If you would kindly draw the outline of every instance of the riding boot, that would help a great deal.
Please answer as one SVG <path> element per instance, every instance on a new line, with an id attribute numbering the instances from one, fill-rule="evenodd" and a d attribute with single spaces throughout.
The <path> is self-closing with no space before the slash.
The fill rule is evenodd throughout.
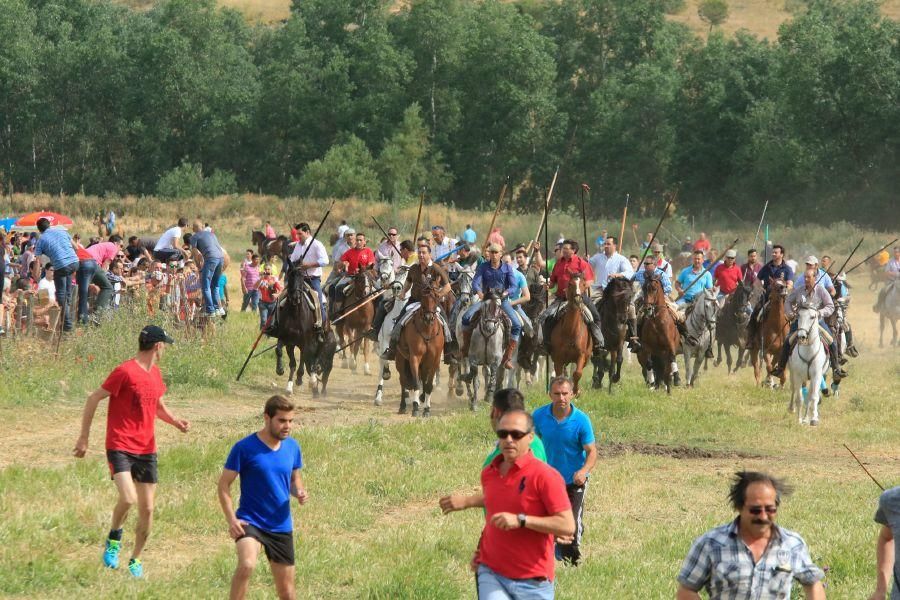
<path id="1" fill-rule="evenodd" d="M 853 343 L 852 329 L 847 329 L 845 332 L 846 343 L 847 345 L 846 350 L 846 354 L 854 358 L 858 357 L 859 355 L 858 351 Z"/>
<path id="2" fill-rule="evenodd" d="M 385 319 L 388 311 L 386 307 L 387 301 L 377 302 L 376 310 L 371 329 L 367 331 L 364 335 L 369 339 L 377 342 L 379 333 Z"/>
<path id="3" fill-rule="evenodd" d="M 676 320 L 675 323 L 677 329 L 681 336 L 685 340 L 689 340 L 689 336 L 687 328 L 685 322 Z"/>
<path id="4" fill-rule="evenodd" d="M 590 328 L 593 344 L 592 350 L 594 354 L 599 354 L 604 348 L 604 340 L 601 328 L 599 323 L 595 321 L 590 324 Z"/>
<path id="5" fill-rule="evenodd" d="M 629 338 L 629 348 L 634 352 L 640 351 L 641 345 L 639 338 L 637 334 L 638 328 L 636 319 L 628 319 L 627 324 L 627 334 Z"/>
<path id="6" fill-rule="evenodd" d="M 707 347 L 705 353 L 705 358 L 712 359 L 714 358 L 714 353 L 712 347 L 712 340 L 710 340 L 710 344 Z"/>
<path id="7" fill-rule="evenodd" d="M 401 329 L 398 319 L 391 334 L 388 348 L 382 353 L 381 358 L 387 361 L 395 360 L 396 349 L 397 343 L 398 345 Z"/>
<path id="8" fill-rule="evenodd" d="M 507 345 L 502 359 L 501 360 L 502 366 L 506 369 L 512 369 L 513 367 L 511 359 L 513 353 L 515 349 L 518 344 L 518 340 L 513 340 L 511 339 Z"/>
<path id="9" fill-rule="evenodd" d="M 837 355 L 836 348 L 836 344 L 833 342 L 829 347 L 829 359 L 833 374 L 833 378 L 835 382 L 838 382 L 844 378 L 848 377 L 848 373 L 840 366 Z"/>
<path id="10" fill-rule="evenodd" d="M 772 370 L 771 374 L 780 378 L 783 374 L 793 348 L 792 344 L 789 341 L 785 340 L 781 350 L 777 364 Z"/>

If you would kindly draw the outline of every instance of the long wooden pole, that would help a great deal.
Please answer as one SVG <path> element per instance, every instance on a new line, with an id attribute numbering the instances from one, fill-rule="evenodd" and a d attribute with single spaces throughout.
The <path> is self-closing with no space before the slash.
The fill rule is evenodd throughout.
<path id="1" fill-rule="evenodd" d="M 716 264 L 711 261 L 710 260 L 710 264 L 685 287 L 684 287 L 682 291 L 685 292 L 689 289 L 701 278 Z M 723 252 L 723 256 L 735 246 L 738 242 L 740 238 L 736 238 L 727 249 Z"/>
<path id="2" fill-rule="evenodd" d="M 619 237 L 618 242 L 620 248 L 624 248 L 624 235 L 626 224 L 628 206 L 630 198 L 630 194 L 626 194 L 626 200 L 625 205 L 623 210 L 623 214 Z M 636 241 L 637 244 L 637 238 Z"/>
<path id="3" fill-rule="evenodd" d="M 845 443 L 844 446 L 853 457 L 859 465 L 865 472 L 882 491 L 886 490 L 874 477 L 863 464 L 853 451 Z"/>
<path id="4" fill-rule="evenodd" d="M 485 241 L 482 247 L 482 251 L 484 252 L 489 244 L 488 240 L 494 228 L 498 215 L 501 210 L 508 185 L 510 180 L 509 175 L 505 181 L 501 189 L 496 208 L 493 214 L 488 231 L 485 237 Z"/>
<path id="5" fill-rule="evenodd" d="M 677 189 L 669 200 L 657 225 L 648 243 L 648 245 L 641 257 L 639 264 L 643 262 L 651 248 L 654 241 L 664 220 L 668 214 L 670 206 L 672 205 L 677 198 L 680 189 Z"/>
<path id="6" fill-rule="evenodd" d="M 534 242 L 539 240 L 547 221 L 547 216 L 549 209 L 553 192 L 558 177 L 559 169 L 558 165 L 554 175 L 547 195 L 545 201 L 543 214 L 536 234 L 533 240 L 529 241 L 528 247 L 526 249 L 526 253 L 529 257 L 529 263 L 530 261 L 531 253 Z"/>
<path id="7" fill-rule="evenodd" d="M 884 250 L 889 246 L 897 242 L 900 238 L 896 238 L 890 242 L 889 242 L 867 257 L 845 272 L 848 274 L 864 264 L 869 260 Z"/>
<path id="8" fill-rule="evenodd" d="M 590 187 L 585 183 L 581 183 L 581 207 L 584 242 L 584 248 L 583 252 L 585 257 L 590 257 L 588 242 L 588 238 L 586 220 L 586 215 L 585 198 L 586 192 L 590 192 Z"/>
<path id="9" fill-rule="evenodd" d="M 421 222 L 422 212 L 425 199 L 426 192 L 426 188 L 423 186 L 422 190 L 415 227 L 413 231 L 413 243 L 415 244 L 419 233 L 419 229 Z"/>
<path id="10" fill-rule="evenodd" d="M 841 273 L 863 242 L 865 237 L 863 236 L 848 256 L 845 261 L 837 271 L 836 275 Z M 823 268 L 823 273 L 817 279 L 814 285 L 818 285 L 820 281 L 824 278 L 827 273 Z"/>

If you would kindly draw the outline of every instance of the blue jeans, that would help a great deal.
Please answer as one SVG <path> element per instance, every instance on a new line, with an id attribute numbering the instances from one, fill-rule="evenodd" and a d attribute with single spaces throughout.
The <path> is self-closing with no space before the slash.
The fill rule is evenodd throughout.
<path id="1" fill-rule="evenodd" d="M 268 318 L 271 312 L 275 310 L 277 302 L 268 302 L 260 301 L 258 305 L 259 310 L 260 322 L 260 328 L 262 329 L 265 325 Z"/>
<path id="2" fill-rule="evenodd" d="M 89 306 L 89 286 L 93 279 L 99 267 L 95 260 L 84 260 L 79 263 L 76 277 L 78 288 L 78 316 L 79 320 L 82 324 L 86 324 L 88 320 Z"/>
<path id="3" fill-rule="evenodd" d="M 306 280 L 312 289 L 316 290 L 319 298 L 321 309 L 322 321 L 323 325 L 326 321 L 326 316 L 325 301 L 321 285 L 321 276 L 316 276 L 314 277 L 307 277 Z"/>
<path id="4" fill-rule="evenodd" d="M 248 290 L 243 296 L 241 311 L 246 310 L 249 306 L 252 311 L 256 311 L 260 303 L 260 294 L 259 290 Z"/>
<path id="5" fill-rule="evenodd" d="M 478 567 L 477 576 L 478 596 L 479 600 L 553 600 L 555 592 L 554 583 L 548 580 L 526 579 L 510 579 L 498 574 L 483 564 Z"/>
<path id="6" fill-rule="evenodd" d="M 55 297 L 58 304 L 63 311 L 63 331 L 72 331 L 73 325 L 68 301 L 72 291 L 71 278 L 79 269 L 79 262 L 74 263 L 54 270 Z"/>
<path id="7" fill-rule="evenodd" d="M 218 287 L 219 279 L 221 275 L 223 258 L 210 258 L 205 260 L 200 274 L 202 293 L 207 314 L 213 314 L 219 307 L 219 298 Z"/>
<path id="8" fill-rule="evenodd" d="M 513 341 L 518 341 L 520 337 L 522 329 L 521 321 L 507 298 L 502 299 L 501 308 L 509 318 L 511 323 L 510 338 Z M 480 307 L 483 302 L 477 301 L 464 313 L 462 320 L 462 324 L 465 328 L 469 328 L 471 320 L 476 312 Z"/>

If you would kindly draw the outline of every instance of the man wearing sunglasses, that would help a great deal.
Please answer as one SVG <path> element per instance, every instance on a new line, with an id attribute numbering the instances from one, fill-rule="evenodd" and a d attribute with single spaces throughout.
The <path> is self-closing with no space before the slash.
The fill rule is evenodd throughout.
<path id="1" fill-rule="evenodd" d="M 479 546 L 472 563 L 476 569 L 479 598 L 519 598 L 552 599 L 554 595 L 554 570 L 553 537 L 571 537 L 575 531 L 575 523 L 562 477 L 555 469 L 537 459 L 529 448 L 534 436 L 533 419 L 526 411 L 514 410 L 501 416 L 496 431 L 501 453 L 482 472 L 481 478 L 486 518 Z"/>
<path id="2" fill-rule="evenodd" d="M 713 529 L 695 540 L 677 578 L 679 585 L 675 600 L 700 600 L 699 590 L 706 588 L 711 600 L 723 599 L 748 600 L 755 598 L 790 598 L 793 579 L 801 583 L 806 599 L 817 600 L 826 598 L 823 584 L 824 572 L 812 562 L 806 542 L 798 534 L 778 526 L 775 521 L 782 497 L 790 494 L 790 489 L 780 480 L 764 472 L 737 472 L 729 493 L 729 500 L 739 514 L 733 522 Z"/>

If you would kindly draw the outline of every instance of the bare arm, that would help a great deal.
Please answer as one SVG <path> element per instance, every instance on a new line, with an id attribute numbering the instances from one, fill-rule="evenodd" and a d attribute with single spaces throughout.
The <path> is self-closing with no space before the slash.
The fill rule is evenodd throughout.
<path id="1" fill-rule="evenodd" d="M 308 495 L 305 489 L 302 479 L 300 469 L 295 469 L 292 471 L 291 484 L 291 495 L 297 498 L 299 504 L 304 504 L 308 499 Z"/>
<path id="2" fill-rule="evenodd" d="M 179 429 L 182 433 L 186 433 L 190 427 L 189 421 L 181 419 L 177 419 L 169 410 L 161 397 L 158 403 L 156 415 L 161 420 Z"/>
<path id="3" fill-rule="evenodd" d="M 590 443 L 583 446 L 586 453 L 585 463 L 582 468 L 575 472 L 573 476 L 573 482 L 577 485 L 583 485 L 596 463 L 598 455 L 598 451 L 595 443 Z"/>
<path id="4" fill-rule="evenodd" d="M 526 515 L 525 527 L 534 531 L 551 534 L 558 537 L 568 537 L 575 534 L 575 523 L 573 513 L 570 508 L 562 512 L 543 517 L 530 515 Z M 493 515 L 490 520 L 493 525 L 504 531 L 519 528 L 518 516 L 512 513 L 500 512 Z"/>
<path id="5" fill-rule="evenodd" d="M 701 597 L 699 593 L 688 588 L 682 584 L 680 584 L 676 593 L 676 600 L 701 600 Z"/>
<path id="6" fill-rule="evenodd" d="M 81 431 L 75 447 L 73 451 L 74 456 L 80 458 L 85 456 L 88 444 L 91 424 L 99 402 L 108 397 L 110 393 L 101 387 L 94 391 L 87 399 L 83 412 L 82 418 Z"/>
<path id="7" fill-rule="evenodd" d="M 527 285 L 520 291 L 522 292 L 520 298 L 516 300 L 511 302 L 512 306 L 522 305 L 527 303 L 531 301 L 530 291 Z"/>
<path id="8" fill-rule="evenodd" d="M 807 600 L 825 600 L 826 596 L 824 587 L 821 581 L 807 585 L 803 585 L 804 594 Z"/>
<path id="9" fill-rule="evenodd" d="M 454 494 L 440 498 L 439 505 L 443 514 L 473 508 L 484 508 L 484 498 L 482 492 L 470 495 Z"/>
<path id="10" fill-rule="evenodd" d="M 890 527 L 883 525 L 879 534 L 876 547 L 876 585 L 875 592 L 870 596 L 870 600 L 884 600 L 887 595 L 894 565 L 894 537 Z"/>
<path id="11" fill-rule="evenodd" d="M 231 494 L 231 485 L 238 476 L 238 472 L 228 469 L 224 469 L 217 485 L 217 495 L 224 515 L 229 526 L 229 533 L 234 540 L 244 535 L 243 523 L 239 521 L 236 515 Z"/>

